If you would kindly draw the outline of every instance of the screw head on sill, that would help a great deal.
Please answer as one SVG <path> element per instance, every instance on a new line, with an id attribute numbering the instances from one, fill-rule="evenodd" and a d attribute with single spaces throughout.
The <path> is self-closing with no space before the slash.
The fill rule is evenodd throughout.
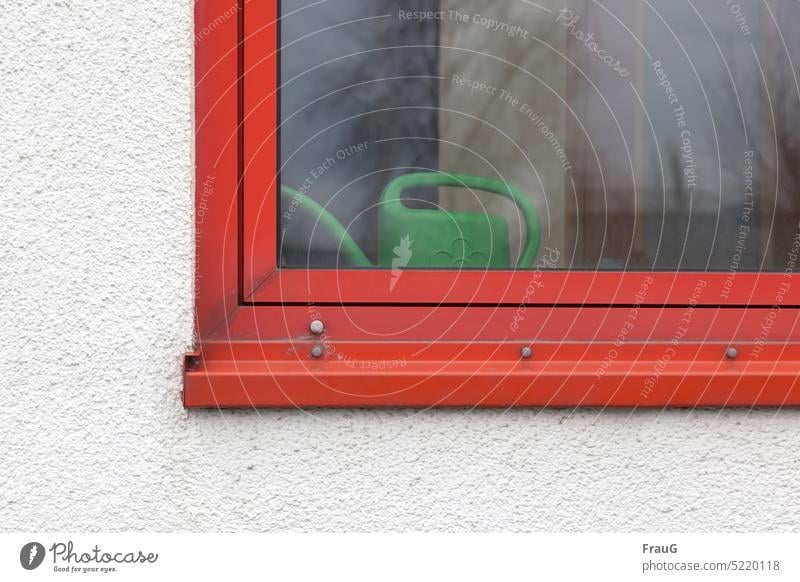
<path id="1" fill-rule="evenodd" d="M 315 335 L 321 335 L 324 331 L 325 327 L 323 322 L 319 320 L 315 320 L 310 323 L 310 331 Z"/>
<path id="2" fill-rule="evenodd" d="M 521 355 L 523 359 L 528 359 L 532 357 L 533 355 L 533 350 L 530 346 L 526 346 L 521 349 Z"/>

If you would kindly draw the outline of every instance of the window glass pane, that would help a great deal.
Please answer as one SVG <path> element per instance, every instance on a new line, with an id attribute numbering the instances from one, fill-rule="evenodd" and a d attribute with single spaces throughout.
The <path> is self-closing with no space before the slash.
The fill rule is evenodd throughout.
<path id="1" fill-rule="evenodd" d="M 800 4 L 794 1 L 560 0 L 490 2 L 486 0 L 283 0 L 281 67 L 281 263 L 284 267 L 463 268 L 520 268 L 753 271 L 785 269 L 797 250 L 800 192 L 800 158 L 798 69 L 800 39 L 790 27 L 800 20 Z"/>

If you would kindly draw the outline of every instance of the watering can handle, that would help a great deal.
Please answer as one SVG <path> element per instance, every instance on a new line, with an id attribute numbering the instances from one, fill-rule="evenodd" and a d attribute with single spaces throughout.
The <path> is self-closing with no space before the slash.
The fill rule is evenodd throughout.
<path id="1" fill-rule="evenodd" d="M 281 186 L 281 193 L 282 203 L 288 205 L 296 205 L 323 225 L 330 233 L 339 238 L 341 249 L 353 267 L 374 267 L 372 263 L 340 222 L 328 211 L 313 199 L 296 190 L 286 186 Z"/>
<path id="2" fill-rule="evenodd" d="M 541 240 L 541 229 L 538 212 L 532 201 L 518 188 L 512 184 L 506 182 L 465 174 L 457 174 L 430 172 L 404 174 L 393 180 L 387 187 L 383 194 L 382 203 L 400 202 L 402 192 L 410 188 L 421 187 L 441 186 L 454 187 L 490 192 L 511 199 L 522 213 L 526 224 L 526 242 L 517 262 L 517 268 L 527 268 L 531 267 L 538 253 Z"/>

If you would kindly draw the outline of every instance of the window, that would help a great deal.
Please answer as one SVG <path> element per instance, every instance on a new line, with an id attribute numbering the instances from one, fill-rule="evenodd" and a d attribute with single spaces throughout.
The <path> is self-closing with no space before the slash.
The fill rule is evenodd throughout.
<path id="1" fill-rule="evenodd" d="M 800 107 L 797 73 L 800 44 L 783 24 L 800 18 L 800 5 L 790 2 L 694 3 L 670 0 L 573 0 L 488 2 L 484 0 L 204 0 L 197 3 L 197 353 L 187 358 L 185 399 L 188 406 L 697 406 L 797 404 L 799 292 L 794 274 L 800 250 L 800 136 L 795 129 Z"/>

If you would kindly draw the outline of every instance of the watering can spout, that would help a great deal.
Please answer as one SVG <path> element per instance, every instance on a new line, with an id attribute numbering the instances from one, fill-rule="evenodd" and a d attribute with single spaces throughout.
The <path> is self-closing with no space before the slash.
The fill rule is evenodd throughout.
<path id="1" fill-rule="evenodd" d="M 340 241 L 342 252 L 352 267 L 374 267 L 374 265 L 340 222 L 332 214 L 313 199 L 299 191 L 286 186 L 281 186 L 281 199 L 284 207 L 297 208 L 309 215 L 318 222 Z"/>

